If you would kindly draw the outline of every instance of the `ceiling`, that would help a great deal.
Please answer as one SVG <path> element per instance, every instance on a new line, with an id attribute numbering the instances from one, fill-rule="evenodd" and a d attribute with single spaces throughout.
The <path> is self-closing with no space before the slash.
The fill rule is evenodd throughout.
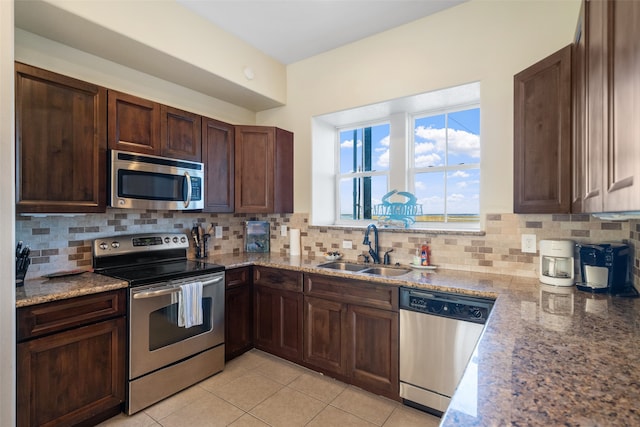
<path id="1" fill-rule="evenodd" d="M 171 0 L 202 16 L 214 24 L 285 65 L 310 57 L 457 5 L 469 0 Z M 253 111 L 261 111 L 283 105 L 282 100 L 272 98 L 188 62 L 119 33 L 58 5 L 66 2 L 60 0 L 15 0 L 15 26 L 20 29 L 80 50 Z M 120 0 L 125 3 L 150 0 Z"/>
<path id="2" fill-rule="evenodd" d="M 181 4 L 212 22 L 216 25 L 284 64 L 290 64 L 421 18 L 460 4 L 468 0 L 254 0 L 176 0 Z"/>

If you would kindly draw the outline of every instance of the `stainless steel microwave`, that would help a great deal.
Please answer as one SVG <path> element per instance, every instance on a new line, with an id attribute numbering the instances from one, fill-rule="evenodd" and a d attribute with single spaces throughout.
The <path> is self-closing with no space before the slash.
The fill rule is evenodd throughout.
<path id="1" fill-rule="evenodd" d="M 111 149 L 110 164 L 110 206 L 116 208 L 170 210 L 198 210 L 204 208 L 204 167 L 203 163 L 121 151 Z"/>

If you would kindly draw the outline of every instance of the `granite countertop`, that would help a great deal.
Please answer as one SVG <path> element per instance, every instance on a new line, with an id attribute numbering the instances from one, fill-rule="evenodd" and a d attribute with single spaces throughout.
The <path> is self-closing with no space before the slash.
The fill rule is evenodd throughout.
<path id="1" fill-rule="evenodd" d="M 442 420 L 441 426 L 492 426 L 515 425 L 538 426 L 563 425 L 590 426 L 621 426 L 640 425 L 640 342 L 640 299 L 615 298 L 607 295 L 595 295 L 579 291 L 574 287 L 556 287 L 540 284 L 537 279 L 447 270 L 414 270 L 402 276 L 384 277 L 316 268 L 324 260 L 266 254 L 212 255 L 207 262 L 225 265 L 227 269 L 252 265 L 258 265 L 346 277 L 353 277 L 398 286 L 410 286 L 496 298 L 496 302 L 474 354 Z M 24 287 L 16 289 L 17 307 L 125 287 L 126 283 L 97 274 L 85 273 L 81 275 L 54 279 L 33 279 L 26 282 Z"/>
<path id="2" fill-rule="evenodd" d="M 128 283 L 124 281 L 97 274 L 90 272 L 86 272 L 81 274 L 52 278 L 51 279 L 43 277 L 26 280 L 23 286 L 16 287 L 16 308 L 22 307 L 59 300 L 124 288 L 128 287 Z"/>
<path id="3" fill-rule="evenodd" d="M 496 302 L 474 354 L 442 420 L 441 426 L 502 426 L 506 425 L 537 426 L 571 425 L 580 426 L 640 426 L 640 300 L 581 292 L 574 287 L 557 287 L 541 284 L 537 279 L 447 270 L 413 270 L 406 275 L 387 278 L 322 269 L 322 273 L 345 277 L 365 277 L 375 281 L 496 298 Z M 244 264 L 240 256 L 213 257 L 213 261 L 230 267 L 253 264 L 318 272 L 316 265 L 326 261 L 281 257 L 273 254 L 269 257 L 252 255 L 250 263 Z"/>

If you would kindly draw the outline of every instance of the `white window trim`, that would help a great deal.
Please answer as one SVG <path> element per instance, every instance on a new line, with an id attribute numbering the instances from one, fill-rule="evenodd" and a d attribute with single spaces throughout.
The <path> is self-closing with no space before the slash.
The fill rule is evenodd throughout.
<path id="1" fill-rule="evenodd" d="M 338 128 L 347 129 L 378 122 L 401 120 L 408 123 L 401 127 L 404 131 L 398 131 L 398 126 L 390 126 L 390 146 L 397 144 L 403 147 L 404 152 L 398 149 L 390 151 L 390 170 L 395 170 L 394 165 L 398 162 L 403 162 L 405 173 L 388 173 L 389 189 L 406 189 L 413 192 L 413 179 L 409 183 L 411 161 L 409 164 L 413 143 L 394 144 L 394 140 L 413 140 L 412 121 L 411 117 L 442 109 L 453 110 L 466 105 L 480 105 L 480 81 L 448 88 L 363 106 L 350 108 L 330 113 L 313 116 L 311 121 L 312 133 L 311 213 L 310 218 L 311 226 L 348 226 L 359 227 L 368 225 L 371 220 L 341 222 L 337 204 L 338 192 L 336 176 L 340 171 L 335 150 L 327 150 L 329 144 L 339 151 Z M 419 231 L 423 230 L 446 231 L 478 231 L 482 221 L 478 224 L 474 223 L 472 228 L 460 223 L 431 223 L 427 226 L 412 226 L 409 230 Z M 482 214 L 482 194 L 480 194 L 480 210 Z M 457 100 L 452 104 L 448 100 Z M 479 165 L 480 175 L 483 169 Z"/>

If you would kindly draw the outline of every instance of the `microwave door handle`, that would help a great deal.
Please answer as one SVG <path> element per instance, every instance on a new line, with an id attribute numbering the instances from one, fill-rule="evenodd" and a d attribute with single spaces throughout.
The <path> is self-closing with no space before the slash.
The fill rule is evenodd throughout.
<path id="1" fill-rule="evenodd" d="M 160 296 L 169 295 L 180 291 L 179 287 L 172 286 L 172 287 L 156 290 L 137 293 L 133 294 L 133 299 L 143 299 L 156 297 Z M 221 282 L 223 279 L 223 277 L 218 277 L 207 281 L 203 282 L 203 287 L 206 286 Z"/>
<path id="2" fill-rule="evenodd" d="M 187 192 L 186 199 L 184 202 L 184 207 L 187 209 L 191 201 L 192 193 L 192 189 L 191 178 L 188 172 L 185 171 L 184 173 L 186 181 L 187 181 Z"/>

